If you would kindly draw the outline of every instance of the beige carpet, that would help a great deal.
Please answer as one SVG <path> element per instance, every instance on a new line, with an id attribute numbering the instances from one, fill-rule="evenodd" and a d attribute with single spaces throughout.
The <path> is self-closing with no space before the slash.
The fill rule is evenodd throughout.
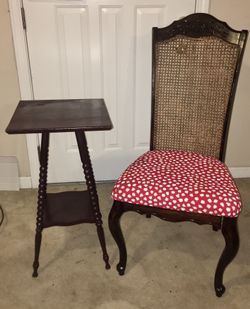
<path id="1" fill-rule="evenodd" d="M 98 184 L 98 190 L 111 265 L 111 270 L 105 270 L 95 226 L 88 224 L 69 227 L 55 227 L 44 230 L 40 259 L 39 277 L 35 279 L 31 277 L 33 257 L 37 190 L 22 190 L 18 192 L 0 192 L 0 200 L 6 215 L 4 223 L 0 228 L 0 309 L 57 308 L 111 309 L 162 308 L 210 308 L 237 308 L 244 309 L 250 307 L 250 179 L 241 179 L 237 181 L 245 206 L 239 221 L 241 241 L 240 251 L 235 259 L 225 272 L 224 281 L 227 290 L 223 298 L 216 298 L 213 287 L 213 278 L 216 265 L 224 246 L 224 241 L 220 232 L 213 232 L 210 226 L 201 226 L 191 223 L 168 223 L 156 218 L 147 219 L 134 213 L 126 213 L 121 221 L 127 243 L 128 255 L 127 271 L 122 278 L 116 273 L 116 264 L 118 260 L 118 250 L 108 229 L 107 218 L 112 202 L 110 195 L 112 184 Z M 81 185 L 57 186 L 50 186 L 50 191 L 77 190 L 81 189 Z"/>

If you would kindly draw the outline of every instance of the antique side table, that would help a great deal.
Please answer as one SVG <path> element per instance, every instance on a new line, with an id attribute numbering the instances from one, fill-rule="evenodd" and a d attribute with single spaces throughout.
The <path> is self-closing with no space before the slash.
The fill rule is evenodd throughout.
<path id="1" fill-rule="evenodd" d="M 36 228 L 35 243 L 35 254 L 33 266 L 33 277 L 38 277 L 39 258 L 42 236 L 42 229 L 54 226 L 66 226 L 83 223 L 95 223 L 97 228 L 97 232 L 101 246 L 106 267 L 106 269 L 110 269 L 109 260 L 106 248 L 104 233 L 102 225 L 102 220 L 94 176 L 86 140 L 85 131 L 93 131 L 108 130 L 112 129 L 112 123 L 103 99 L 85 99 L 81 100 L 44 100 L 20 101 L 6 130 L 10 134 L 33 133 L 41 133 L 42 135 L 40 154 L 40 166 Z M 76 138 L 86 182 L 87 190 L 83 191 L 52 193 L 47 193 L 47 175 L 49 144 L 49 134 L 52 132 L 68 132 L 75 131 Z"/>

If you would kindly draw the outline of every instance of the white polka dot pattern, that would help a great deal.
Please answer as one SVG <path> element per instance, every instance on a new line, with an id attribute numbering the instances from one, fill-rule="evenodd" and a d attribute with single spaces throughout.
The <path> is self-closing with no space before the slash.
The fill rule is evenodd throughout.
<path id="1" fill-rule="evenodd" d="M 214 158 L 201 155 L 193 152 L 175 151 L 159 151 L 148 151 L 128 167 L 116 183 L 112 192 L 112 196 L 114 200 L 140 205 L 163 208 L 180 211 L 208 214 L 215 216 L 237 217 L 241 210 L 241 202 L 238 190 L 226 166 L 220 161 Z"/>

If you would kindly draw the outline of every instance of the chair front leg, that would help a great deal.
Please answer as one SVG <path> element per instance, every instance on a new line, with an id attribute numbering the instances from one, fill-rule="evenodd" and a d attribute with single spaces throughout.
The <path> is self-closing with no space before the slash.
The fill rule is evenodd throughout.
<path id="1" fill-rule="evenodd" d="M 225 268 L 227 267 L 229 263 L 233 260 L 237 253 L 239 248 L 239 237 L 237 225 L 237 218 L 228 218 L 224 217 L 222 225 L 222 233 L 224 237 L 225 241 L 225 247 L 218 263 L 215 275 L 214 283 L 215 291 L 217 296 L 220 297 L 224 294 L 225 290 L 225 286 L 223 284 L 223 276 Z"/>
<path id="2" fill-rule="evenodd" d="M 112 208 L 109 215 L 109 228 L 112 235 L 119 249 L 119 253 L 120 257 L 119 263 L 117 265 L 117 270 L 120 275 L 124 275 L 125 270 L 127 261 L 127 254 L 126 247 L 120 224 L 120 219 L 123 213 L 124 213 L 123 204 L 122 202 L 114 201 Z"/>

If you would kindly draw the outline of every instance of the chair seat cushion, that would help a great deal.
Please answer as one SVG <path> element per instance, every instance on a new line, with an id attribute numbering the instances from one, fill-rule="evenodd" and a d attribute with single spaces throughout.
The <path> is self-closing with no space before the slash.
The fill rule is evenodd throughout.
<path id="1" fill-rule="evenodd" d="M 112 192 L 113 200 L 139 205 L 170 209 L 170 210 L 199 213 L 207 214 L 215 216 L 237 217 L 241 210 L 241 204 L 240 195 L 238 190 L 227 167 L 220 161 L 214 158 L 191 152 L 177 151 L 161 151 L 156 150 L 146 152 L 127 168 L 116 183 Z"/>

